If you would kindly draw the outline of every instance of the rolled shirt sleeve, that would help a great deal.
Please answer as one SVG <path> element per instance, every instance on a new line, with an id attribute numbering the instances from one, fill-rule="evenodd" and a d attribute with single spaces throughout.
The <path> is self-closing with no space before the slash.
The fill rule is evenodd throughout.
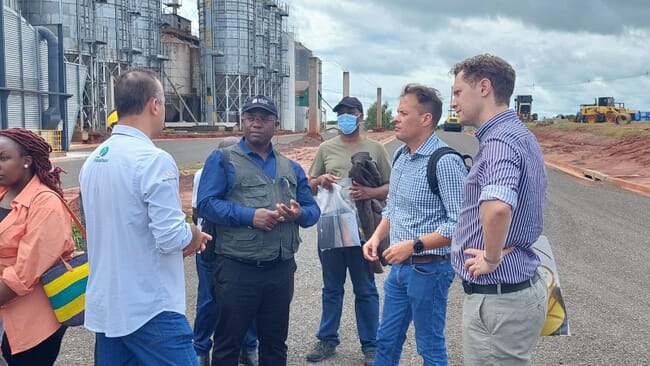
<path id="1" fill-rule="evenodd" d="M 62 257 L 70 254 L 74 249 L 71 232 L 71 219 L 57 196 L 52 193 L 42 193 L 35 199 L 28 211 L 24 234 L 19 241 L 16 263 L 5 268 L 2 274 L 2 280 L 9 288 L 19 296 L 23 296 L 32 291 L 34 284 L 40 281 L 41 275 L 57 263 Z"/>
<path id="2" fill-rule="evenodd" d="M 185 220 L 185 214 L 182 210 L 182 205 L 179 190 L 179 171 L 173 159 L 166 153 L 162 153 L 153 155 L 153 160 L 145 161 L 139 169 L 142 173 L 141 185 L 140 189 L 150 218 L 149 226 L 155 240 L 157 248 L 163 253 L 172 253 L 180 251 L 188 245 L 192 238 L 190 226 Z"/>
<path id="3" fill-rule="evenodd" d="M 507 142 L 501 139 L 495 138 L 485 141 L 485 147 L 482 153 L 484 156 L 481 166 L 481 174 L 479 174 L 479 181 L 481 188 L 479 202 L 491 200 L 499 200 L 510 205 L 514 211 L 517 206 L 518 186 L 521 174 L 521 164 L 520 157 L 515 149 Z"/>

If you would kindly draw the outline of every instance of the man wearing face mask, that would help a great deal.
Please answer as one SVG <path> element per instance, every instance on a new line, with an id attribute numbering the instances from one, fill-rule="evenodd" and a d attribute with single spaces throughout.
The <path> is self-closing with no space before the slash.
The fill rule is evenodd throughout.
<path id="1" fill-rule="evenodd" d="M 310 362 L 318 362 L 331 357 L 336 353 L 335 348 L 340 343 L 338 332 L 342 312 L 345 280 L 347 271 L 349 271 L 355 295 L 355 308 L 357 328 L 365 365 L 372 365 L 375 356 L 379 309 L 379 301 L 373 273 L 370 271 L 368 263 L 363 257 L 361 247 L 355 246 L 322 250 L 318 249 L 318 253 L 322 268 L 323 281 L 322 298 L 322 315 L 319 329 L 316 335 L 318 341 L 314 348 L 305 358 Z M 383 200 L 387 197 L 391 165 L 389 156 L 383 145 L 360 134 L 360 130 L 363 120 L 363 106 L 357 98 L 348 96 L 343 98 L 332 110 L 337 113 L 339 135 L 321 144 L 316 154 L 309 172 L 309 185 L 315 195 L 319 185 L 328 190 L 332 188 L 332 184 L 347 176 L 352 166 L 351 158 L 355 153 L 364 152 L 368 153 L 377 166 L 383 180 L 383 185 L 375 188 L 361 185 L 354 181 L 350 194 L 355 201 L 375 199 Z"/>

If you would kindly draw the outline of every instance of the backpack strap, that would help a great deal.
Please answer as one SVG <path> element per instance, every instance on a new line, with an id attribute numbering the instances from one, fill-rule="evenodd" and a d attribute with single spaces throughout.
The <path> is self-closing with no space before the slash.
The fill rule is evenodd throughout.
<path id="1" fill-rule="evenodd" d="M 435 150 L 429 158 L 427 165 L 427 174 L 426 172 L 427 179 L 431 192 L 436 195 L 440 195 L 436 170 L 438 161 L 446 154 L 454 154 L 460 157 L 463 161 L 468 171 L 469 171 L 473 163 L 473 158 L 467 154 L 462 154 L 452 148 L 447 146 L 443 146 Z M 402 149 L 398 149 L 393 158 L 392 166 L 393 166 L 402 153 Z"/>
<path id="2" fill-rule="evenodd" d="M 458 156 L 464 161 L 465 167 L 469 170 L 473 162 L 472 156 L 464 154 L 466 155 L 461 154 L 453 148 L 447 146 L 443 146 L 435 150 L 430 157 L 427 166 L 427 179 L 431 192 L 436 195 L 440 195 L 437 174 L 437 166 L 438 162 L 444 155 L 449 154 L 454 154 Z M 470 162 L 469 166 L 467 162 L 468 158 Z"/>
<path id="3" fill-rule="evenodd" d="M 402 147 L 398 148 L 393 158 L 392 164 L 391 167 L 394 166 L 395 163 L 400 156 L 401 156 L 402 152 Z"/>

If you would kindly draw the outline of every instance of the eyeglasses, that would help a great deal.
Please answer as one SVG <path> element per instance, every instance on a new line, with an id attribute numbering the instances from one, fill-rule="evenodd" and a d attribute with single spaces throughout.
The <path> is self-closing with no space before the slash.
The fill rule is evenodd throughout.
<path id="1" fill-rule="evenodd" d="M 244 115 L 243 120 L 248 123 L 252 123 L 257 121 L 263 123 L 273 123 L 277 121 L 276 117 L 270 115 L 268 116 L 263 117 L 257 116 L 245 116 Z"/>

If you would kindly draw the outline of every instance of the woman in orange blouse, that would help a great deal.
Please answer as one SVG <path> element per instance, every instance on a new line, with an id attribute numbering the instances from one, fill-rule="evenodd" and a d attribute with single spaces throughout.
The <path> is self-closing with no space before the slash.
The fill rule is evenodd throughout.
<path id="1" fill-rule="evenodd" d="M 44 139 L 33 132 L 19 127 L 0 131 L 0 314 L 5 324 L 5 336 L 2 342 L 2 353 L 9 365 L 52 365 L 58 355 L 65 329 L 57 320 L 47 297 L 40 282 L 40 276 L 62 258 L 68 258 L 74 250 L 71 229 L 71 219 L 58 195 L 62 195 L 60 178 L 61 168 L 52 168 L 49 156 L 51 148 Z"/>

